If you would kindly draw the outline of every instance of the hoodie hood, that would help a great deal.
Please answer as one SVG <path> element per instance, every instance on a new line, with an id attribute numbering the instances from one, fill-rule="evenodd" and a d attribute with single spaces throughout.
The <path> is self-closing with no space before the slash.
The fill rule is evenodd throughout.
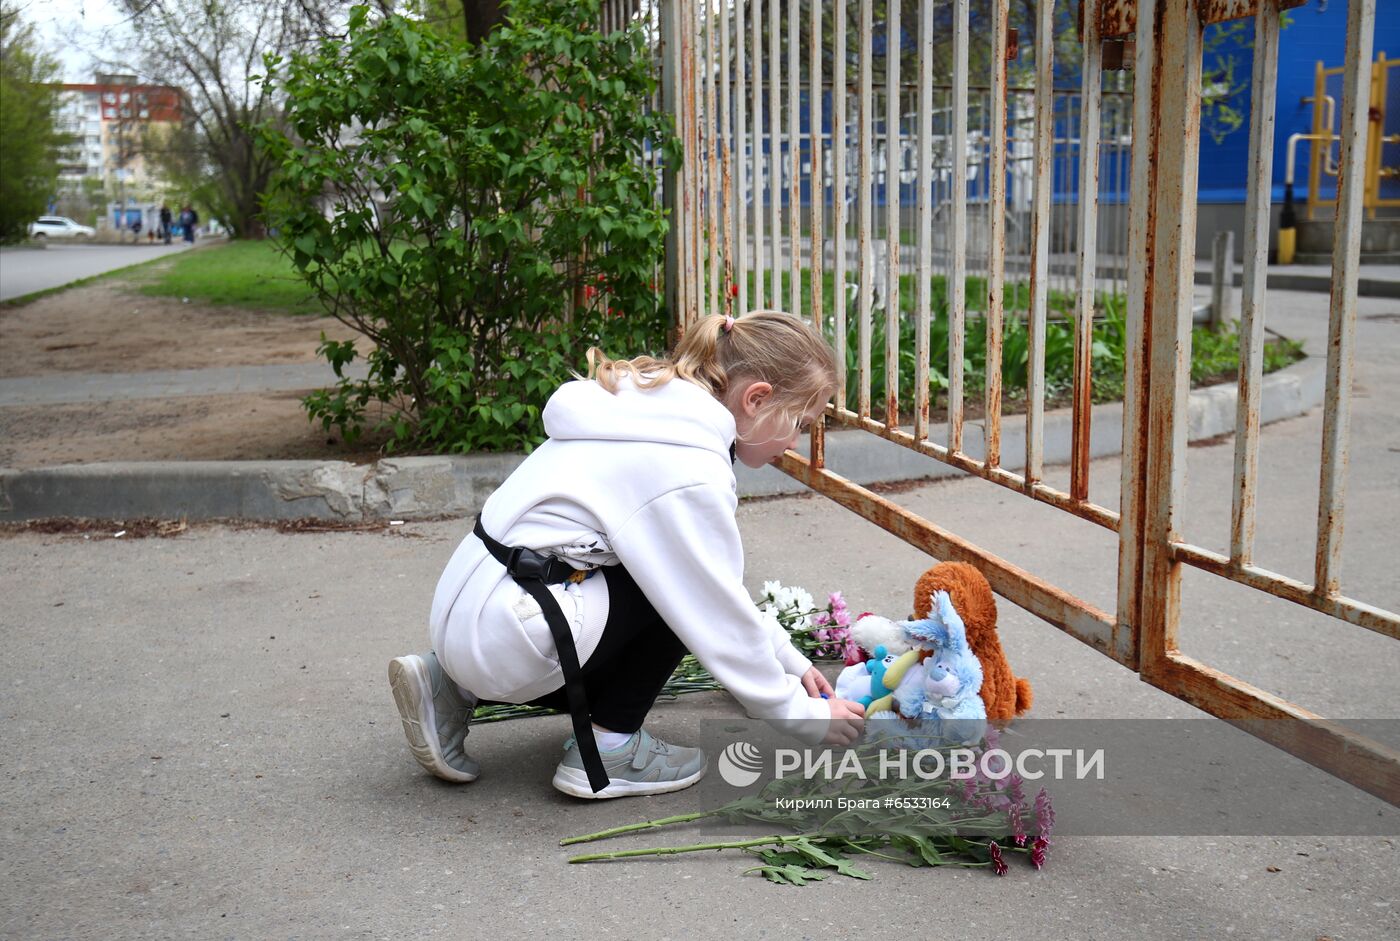
<path id="1" fill-rule="evenodd" d="M 662 443 L 701 448 L 728 457 L 736 435 L 735 421 L 728 409 L 703 388 L 685 379 L 675 378 L 661 386 L 645 390 L 637 389 L 628 375 L 619 379 L 617 393 L 610 393 L 594 380 L 575 380 L 562 385 L 549 400 L 543 414 L 545 431 L 552 440 L 602 440 Z"/>

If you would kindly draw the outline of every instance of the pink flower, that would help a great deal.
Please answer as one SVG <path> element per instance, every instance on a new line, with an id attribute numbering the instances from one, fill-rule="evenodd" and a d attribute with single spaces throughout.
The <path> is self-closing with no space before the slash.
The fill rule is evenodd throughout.
<path id="1" fill-rule="evenodd" d="M 843 628 L 849 628 L 852 622 L 849 613 L 844 607 L 835 611 L 832 617 L 837 625 Z"/>
<path id="2" fill-rule="evenodd" d="M 1055 816 L 1047 790 L 1042 786 L 1035 799 L 1034 806 L 1039 836 L 1048 844 L 1055 820 Z"/>
<path id="3" fill-rule="evenodd" d="M 1037 870 L 1042 869 L 1046 861 L 1049 844 L 1048 840 L 1039 837 L 1033 844 L 1030 854 L 1030 860 Z"/>
<path id="4" fill-rule="evenodd" d="M 999 845 L 994 841 L 989 844 L 988 848 L 993 869 L 996 875 L 1000 876 L 1004 876 L 1009 869 L 1003 858 Z"/>
<path id="5" fill-rule="evenodd" d="M 1008 810 L 1008 814 L 1012 827 L 1013 839 L 1018 847 L 1024 847 L 1027 841 L 1027 835 L 1024 828 L 1022 820 L 1022 810 L 1020 802 L 1015 802 Z"/>
<path id="6" fill-rule="evenodd" d="M 1019 775 L 1013 772 L 1006 779 L 1008 783 L 1007 790 L 1007 796 L 1018 805 L 1022 803 L 1024 799 L 1023 780 Z"/>

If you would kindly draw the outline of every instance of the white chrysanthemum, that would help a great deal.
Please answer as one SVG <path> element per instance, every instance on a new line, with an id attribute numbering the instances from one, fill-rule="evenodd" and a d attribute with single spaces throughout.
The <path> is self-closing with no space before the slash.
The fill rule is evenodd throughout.
<path id="1" fill-rule="evenodd" d="M 775 580 L 764 582 L 762 588 L 762 596 L 766 598 L 777 599 L 780 594 L 784 590 L 780 582 Z"/>
<path id="2" fill-rule="evenodd" d="M 780 621 L 791 630 L 803 630 L 812 626 L 810 613 L 813 609 L 813 599 L 809 592 L 797 586 L 784 587 L 778 586 L 779 590 L 773 597 L 772 605 L 776 609 Z"/>
<path id="3" fill-rule="evenodd" d="M 795 610 L 802 615 L 802 627 L 810 627 L 811 613 L 815 606 L 813 597 L 809 592 L 799 587 L 792 587 L 791 591 Z"/>

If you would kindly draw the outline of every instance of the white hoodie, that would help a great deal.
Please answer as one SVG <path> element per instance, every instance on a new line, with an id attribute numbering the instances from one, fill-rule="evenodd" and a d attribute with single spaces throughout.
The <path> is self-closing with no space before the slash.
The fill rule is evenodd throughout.
<path id="1" fill-rule="evenodd" d="M 548 440 L 531 454 L 486 501 L 481 516 L 484 529 L 499 542 L 562 555 L 581 568 L 620 561 L 680 640 L 749 713 L 812 743 L 821 739 L 831 718 L 828 701 L 808 696 L 799 679 L 812 665 L 793 646 L 785 630 L 765 626 L 743 586 L 743 551 L 735 516 L 738 495 L 729 451 L 737 432 L 732 414 L 705 389 L 680 378 L 652 390 L 639 390 L 624 376 L 615 395 L 589 379 L 566 383 L 550 398 L 543 415 Z M 563 685 L 552 639 L 521 607 L 522 591 L 476 537 L 469 534 L 453 555 L 436 588 L 430 619 L 431 643 L 448 675 L 480 698 L 524 703 Z M 573 625 L 581 661 L 595 648 L 601 625 L 596 617 Z M 601 577 L 585 580 L 584 588 L 597 593 Z"/>

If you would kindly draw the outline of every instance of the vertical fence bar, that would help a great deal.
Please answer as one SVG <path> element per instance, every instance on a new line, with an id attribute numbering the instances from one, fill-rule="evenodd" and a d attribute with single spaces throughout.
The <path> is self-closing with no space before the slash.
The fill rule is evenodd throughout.
<path id="1" fill-rule="evenodd" d="M 1151 272 L 1157 167 L 1156 154 L 1160 133 L 1155 114 L 1156 96 L 1153 78 L 1160 67 L 1152 30 L 1155 23 L 1155 8 L 1145 3 L 1138 15 L 1134 63 L 1133 133 L 1128 177 L 1136 197 L 1129 200 L 1129 234 L 1126 264 L 1126 324 L 1124 396 L 1120 490 L 1118 609 L 1112 642 L 1121 662 L 1135 667 L 1141 660 L 1141 620 L 1143 612 L 1143 572 L 1146 524 L 1149 375 L 1147 354 L 1152 314 Z"/>
<path id="2" fill-rule="evenodd" d="M 952 99 L 952 131 L 951 140 L 952 162 L 951 264 L 947 283 L 948 297 L 948 449 L 954 453 L 963 451 L 964 402 L 963 397 L 966 299 L 968 170 L 967 159 L 969 25 L 969 0 L 953 0 L 954 57 Z"/>
<path id="3" fill-rule="evenodd" d="M 673 332 L 684 322 L 683 312 L 684 298 L 681 255 L 684 243 L 683 153 L 678 161 L 667 159 L 662 161 L 662 203 L 671 220 L 664 239 L 664 280 L 665 302 Z M 670 115 L 679 115 L 682 102 L 680 83 L 680 32 L 677 21 L 680 11 L 674 3 L 660 3 L 658 11 L 658 26 L 662 76 L 660 84 L 661 107 Z"/>
<path id="4" fill-rule="evenodd" d="M 832 152 L 833 174 L 832 196 L 833 262 L 833 306 L 835 314 L 835 350 L 837 362 L 837 380 L 836 403 L 839 408 L 847 408 L 847 323 L 848 297 L 846 283 L 848 252 L 846 200 L 847 151 L 846 146 L 847 82 L 846 60 L 847 30 L 847 0 L 837 0 L 834 15 L 832 97 Z"/>
<path id="5" fill-rule="evenodd" d="M 768 8 L 768 35 L 769 47 L 768 90 L 769 176 L 768 196 L 769 204 L 770 286 L 769 293 L 772 308 L 781 308 L 783 304 L 781 285 L 782 268 L 781 257 L 782 134 L 781 121 L 781 98 L 780 11 L 782 0 L 770 0 Z"/>
<path id="6" fill-rule="evenodd" d="M 734 151 L 736 166 L 733 200 L 736 229 L 735 246 L 737 253 L 737 267 L 736 274 L 738 297 L 737 315 L 749 312 L 749 259 L 746 204 L 748 195 L 754 190 L 749 178 L 746 96 L 749 82 L 747 71 L 744 24 L 745 20 L 745 0 L 734 0 L 734 36 L 735 62 L 734 85 L 736 142 Z"/>
<path id="7" fill-rule="evenodd" d="M 789 290 L 787 310 L 802 317 L 800 279 L 801 245 L 800 226 L 801 146 L 800 121 L 800 0 L 789 0 L 787 41 L 788 141 L 788 217 Z"/>
<path id="8" fill-rule="evenodd" d="M 824 226 L 825 174 L 822 157 L 823 153 L 822 119 L 823 111 L 822 24 L 823 4 L 814 2 L 810 6 L 809 92 L 810 174 L 809 190 L 810 206 L 809 268 L 812 321 L 820 330 L 825 330 L 823 283 L 825 240 Z M 816 429 L 822 422 L 814 422 L 814 446 L 818 439 Z"/>
<path id="9" fill-rule="evenodd" d="M 1048 291 L 1049 226 L 1051 211 L 1051 159 L 1053 155 L 1053 0 L 1037 0 L 1036 10 L 1034 175 L 1030 285 L 1031 293 L 1028 332 L 1026 397 L 1026 453 L 1025 479 L 1028 489 L 1042 478 L 1042 456 L 1045 344 Z"/>
<path id="10" fill-rule="evenodd" d="M 1351 0 L 1348 10 L 1348 28 L 1340 138 L 1339 178 L 1335 227 L 1319 507 L 1318 514 L 1315 588 L 1321 595 L 1337 594 L 1344 522 L 1345 480 L 1349 455 L 1350 400 L 1354 367 L 1355 313 L 1365 177 L 1366 139 L 1371 82 L 1369 73 L 1374 40 L 1375 0 Z"/>
<path id="11" fill-rule="evenodd" d="M 764 170 L 763 93 L 764 82 L 768 79 L 764 67 L 762 32 L 763 0 L 753 0 L 751 12 L 752 104 L 753 135 L 752 154 L 753 179 L 751 187 L 754 248 L 753 285 L 753 309 L 764 308 L 764 255 L 765 251 L 763 218 Z M 771 4 L 780 0 L 769 0 Z"/>
<path id="12" fill-rule="evenodd" d="M 1149 334 L 1147 371 L 1148 419 L 1143 453 L 1146 480 L 1140 632 L 1140 673 L 1150 680 L 1161 676 L 1177 646 L 1176 636 L 1180 613 L 1181 566 L 1172 556 L 1171 543 L 1178 540 L 1186 464 L 1187 403 L 1193 299 L 1202 61 L 1202 28 L 1197 0 L 1139 4 L 1137 42 L 1139 54 L 1136 97 L 1148 107 L 1139 107 L 1134 144 L 1135 171 L 1145 124 L 1155 124 L 1147 157 L 1154 164 L 1152 183 L 1144 190 L 1134 178 L 1134 198 L 1147 204 L 1147 237 L 1134 253 L 1133 264 L 1147 267 L 1145 318 Z M 1141 57 L 1144 45 L 1151 47 L 1146 64 Z"/>
<path id="13" fill-rule="evenodd" d="M 720 12 L 720 87 L 719 96 L 721 139 L 720 160 L 721 182 L 719 189 L 722 209 L 723 253 L 723 278 L 721 283 L 723 294 L 723 313 L 732 315 L 734 311 L 734 253 L 737 240 L 734 229 L 732 171 L 733 136 L 731 124 L 732 112 L 730 97 L 731 81 L 730 0 L 719 0 Z"/>
<path id="14" fill-rule="evenodd" d="M 871 374 L 871 321 L 874 268 L 872 245 L 872 193 L 871 140 L 873 132 L 872 41 L 873 24 L 872 0 L 860 0 L 860 50 L 858 56 L 859 84 L 859 114 L 858 147 L 859 151 L 857 236 L 859 257 L 859 287 L 858 306 L 859 328 L 859 368 L 858 413 L 862 418 L 870 416 Z"/>
<path id="15" fill-rule="evenodd" d="M 700 251 L 701 244 L 700 179 L 703 172 L 703 163 L 700 158 L 696 46 L 697 29 L 696 0 L 677 0 L 680 13 L 679 24 L 681 30 L 682 110 L 683 141 L 686 153 L 683 165 L 686 183 L 684 188 L 685 216 L 683 256 L 684 262 L 683 276 L 685 296 L 682 314 L 682 324 L 688 326 L 697 318 L 703 301 L 701 286 L 702 266 Z"/>
<path id="16" fill-rule="evenodd" d="M 705 104 L 704 121 L 706 172 L 704 183 L 707 210 L 706 229 L 708 248 L 707 283 L 708 287 L 707 308 L 703 313 L 720 312 L 719 286 L 722 280 L 719 257 L 720 244 L 719 209 L 718 196 L 721 190 L 718 178 L 718 153 L 715 82 L 717 77 L 713 23 L 713 8 L 711 0 L 703 0 L 704 60 L 704 98 Z"/>
<path id="17" fill-rule="evenodd" d="M 900 258 L 901 254 L 900 215 L 900 115 L 901 3 L 895 2 L 886 5 L 886 42 L 885 175 L 886 230 L 885 331 L 885 424 L 892 429 L 899 425 Z"/>
<path id="18" fill-rule="evenodd" d="M 1072 415 L 1072 446 L 1070 492 L 1072 499 L 1082 501 L 1088 499 L 1092 400 L 1092 350 L 1097 261 L 1097 227 L 1100 121 L 1102 82 L 1101 62 L 1102 48 L 1099 32 L 1099 0 L 1083 0 L 1082 84 L 1079 119 L 1080 143 L 1078 183 L 1078 253 Z"/>
<path id="19" fill-rule="evenodd" d="M 919 7 L 919 75 L 917 108 L 918 160 L 914 176 L 917 189 L 916 213 L 917 247 L 916 293 L 916 357 L 914 435 L 916 441 L 927 440 L 929 428 L 930 394 L 929 382 L 930 326 L 932 311 L 931 284 L 932 149 L 933 21 L 933 0 L 922 0 Z"/>
<path id="20" fill-rule="evenodd" d="M 988 231 L 987 288 L 985 330 L 985 384 L 984 417 L 985 461 L 988 468 L 999 467 L 1001 439 L 1000 424 L 1003 363 L 1002 354 L 1006 233 L 1006 157 L 1007 45 L 1009 22 L 1009 0 L 991 0 L 992 44 L 990 86 L 988 97 L 990 148 L 988 166 Z"/>
<path id="21" fill-rule="evenodd" d="M 708 303 L 706 291 L 706 234 L 707 221 L 704 203 L 708 165 L 706 157 L 707 147 L 702 144 L 701 120 L 708 120 L 708 115 L 704 113 L 704 78 L 701 73 L 705 53 L 701 22 L 701 8 L 705 0 L 688 0 L 691 36 L 690 55 L 687 61 L 689 71 L 691 103 L 690 112 L 695 159 L 692 177 L 692 235 L 694 274 L 692 317 L 697 318 L 705 314 Z M 709 136 L 707 129 L 702 140 L 708 142 Z"/>
<path id="22" fill-rule="evenodd" d="M 1239 380 L 1234 455 L 1234 488 L 1232 500 L 1231 559 L 1236 566 L 1250 563 L 1252 558 L 1255 530 L 1255 493 L 1258 464 L 1259 412 L 1263 365 L 1265 305 L 1272 190 L 1272 144 L 1274 137 L 1280 27 L 1278 0 L 1259 0 L 1253 43 L 1254 59 L 1250 124 L 1250 160 L 1243 240 L 1244 270 L 1241 303 Z"/>

